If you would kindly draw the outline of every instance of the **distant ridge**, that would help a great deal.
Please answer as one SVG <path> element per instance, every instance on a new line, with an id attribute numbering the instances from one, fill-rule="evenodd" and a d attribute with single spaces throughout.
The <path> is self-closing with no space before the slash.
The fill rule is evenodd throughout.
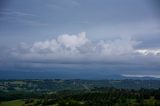
<path id="1" fill-rule="evenodd" d="M 115 74 L 106 74 L 108 73 L 103 74 L 89 73 L 91 72 L 87 73 L 88 72 L 84 73 L 79 73 L 81 72 L 74 73 L 63 71 L 58 71 L 60 70 L 54 71 L 36 71 L 32 70 L 28 71 L 9 71 L 3 70 L 5 71 L 0 71 L 0 78 L 1 80 L 6 79 L 76 79 L 97 80 L 121 80 L 126 79 L 143 80 L 160 80 L 160 78 L 159 78 L 152 76 L 137 76 L 137 77 L 133 75 Z"/>

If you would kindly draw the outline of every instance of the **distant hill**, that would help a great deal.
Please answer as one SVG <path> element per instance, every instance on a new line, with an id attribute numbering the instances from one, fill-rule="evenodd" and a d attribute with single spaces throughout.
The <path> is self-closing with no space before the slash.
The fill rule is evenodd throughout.
<path id="1" fill-rule="evenodd" d="M 32 70 L 26 71 L 13 71 L 15 70 L 10 71 L 2 70 L 4 71 L 0 71 L 0 77 L 1 81 L 3 79 L 78 79 L 95 80 L 106 80 L 104 79 L 113 80 L 120 80 L 127 79 L 144 80 L 160 80 L 160 78 L 150 77 L 139 77 L 127 76 L 119 74 L 114 74 L 100 73 L 102 72 L 96 73 L 91 73 L 91 71 L 83 73 L 81 72 L 74 72 L 73 70 L 69 71 L 62 71 L 58 70 L 50 71 L 42 70 L 36 71 Z"/>

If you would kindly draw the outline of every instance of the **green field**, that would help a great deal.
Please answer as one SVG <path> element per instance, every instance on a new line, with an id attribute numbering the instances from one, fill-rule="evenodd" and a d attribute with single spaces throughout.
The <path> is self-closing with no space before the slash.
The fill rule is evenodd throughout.
<path id="1" fill-rule="evenodd" d="M 1 103 L 0 106 L 21 106 L 25 103 L 24 102 L 23 100 L 14 100 L 10 101 L 6 101 Z"/>

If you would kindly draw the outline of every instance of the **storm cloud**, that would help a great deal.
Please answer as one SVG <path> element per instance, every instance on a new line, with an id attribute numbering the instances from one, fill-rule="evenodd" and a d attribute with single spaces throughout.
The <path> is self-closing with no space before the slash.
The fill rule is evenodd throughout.
<path id="1" fill-rule="evenodd" d="M 139 45 L 141 43 L 140 41 L 136 41 L 134 40 L 130 37 L 122 37 L 118 39 L 112 40 L 102 40 L 94 42 L 87 38 L 85 31 L 75 35 L 64 34 L 60 35 L 56 38 L 51 39 L 42 41 L 38 41 L 31 43 L 33 44 L 22 43 L 18 46 L 9 50 L 9 53 L 10 57 L 14 58 L 18 61 L 38 63 L 51 63 L 55 64 L 58 63 L 69 64 L 73 63 L 75 64 L 96 63 L 122 63 L 126 64 L 130 63 L 134 64 L 135 59 L 137 64 L 137 59 L 140 64 L 143 63 L 144 65 L 144 60 L 142 63 L 142 60 L 146 59 L 146 60 L 150 59 L 150 61 L 155 61 L 158 65 L 160 61 L 158 60 L 160 57 L 160 49 L 140 49 L 135 46 Z"/>
<path id="2" fill-rule="evenodd" d="M 160 75 L 160 33 L 159 14 L 156 0 L 151 1 L 149 0 L 141 0 L 137 1 L 129 0 L 114 0 L 116 1 L 108 0 L 88 0 L 84 1 L 80 0 L 69 0 L 63 1 L 57 0 L 49 1 L 37 0 L 29 2 L 25 0 L 19 0 L 9 1 L 11 0 L 5 2 L 5 6 L 2 6 L 0 12 L 0 72 L 4 70 L 17 70 L 22 72 L 25 70 L 33 70 L 37 72 L 49 70 L 59 74 L 68 73 L 76 75 L 80 73 L 87 76 L 89 75 L 108 74 L 122 74 L 130 76 L 130 74 L 135 75 L 149 75 L 151 76 Z"/>

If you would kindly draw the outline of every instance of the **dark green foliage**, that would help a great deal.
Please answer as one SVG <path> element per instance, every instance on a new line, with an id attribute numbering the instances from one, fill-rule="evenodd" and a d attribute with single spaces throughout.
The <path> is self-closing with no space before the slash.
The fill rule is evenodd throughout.
<path id="1" fill-rule="evenodd" d="M 25 104 L 33 103 L 34 101 L 34 99 L 27 99 L 26 101 L 25 99 Z"/>
<path id="2" fill-rule="evenodd" d="M 65 100 L 61 101 L 58 103 L 58 106 L 86 106 L 84 104 L 78 101 L 72 100 L 66 100 L 64 101 Z"/>
<path id="3" fill-rule="evenodd" d="M 15 83 L 13 88 L 15 89 L 9 89 L 11 90 L 6 89 L 0 90 L 0 101 L 3 101 L 20 99 L 24 101 L 24 106 L 47 106 L 55 104 L 59 106 L 160 106 L 160 89 L 154 88 L 147 89 L 145 88 L 137 89 L 137 87 L 133 87 L 133 89 L 131 89 L 131 83 L 142 83 L 142 87 L 144 83 L 149 82 L 153 82 L 151 81 L 143 81 L 143 83 L 139 80 L 129 80 L 119 81 L 115 80 L 109 81 L 105 80 L 99 81 L 89 81 L 85 82 L 84 80 L 54 80 L 28 80 L 23 82 L 19 82 L 18 88 L 20 86 L 26 89 L 24 90 L 16 90 L 17 87 Z M 71 84 L 71 86 L 70 89 L 57 90 L 52 90 L 52 88 L 54 88 L 55 81 L 58 85 L 60 83 L 64 88 L 64 85 Z M 123 82 L 121 85 L 117 84 L 116 86 L 120 86 L 119 87 L 115 87 L 101 86 L 101 84 L 108 83 L 110 82 L 114 83 L 112 84 Z M 12 81 L 6 82 L 0 81 L 4 83 L 0 84 L 9 86 L 11 84 L 13 84 Z M 74 81 L 79 84 L 74 86 L 77 86 L 73 89 L 71 89 L 72 88 L 72 84 L 71 83 Z M 76 87 L 81 85 L 81 86 L 85 86 L 83 89 L 79 88 L 76 89 Z M 36 89 L 39 89 L 36 85 L 40 86 L 41 91 Z M 160 81 L 155 81 L 156 85 Z M 127 82 L 129 87 L 127 89 Z M 89 88 L 85 89 L 87 86 Z M 91 84 L 95 83 L 95 85 Z M 22 83 L 24 84 L 19 84 Z M 22 85 L 25 84 L 27 85 Z"/>

